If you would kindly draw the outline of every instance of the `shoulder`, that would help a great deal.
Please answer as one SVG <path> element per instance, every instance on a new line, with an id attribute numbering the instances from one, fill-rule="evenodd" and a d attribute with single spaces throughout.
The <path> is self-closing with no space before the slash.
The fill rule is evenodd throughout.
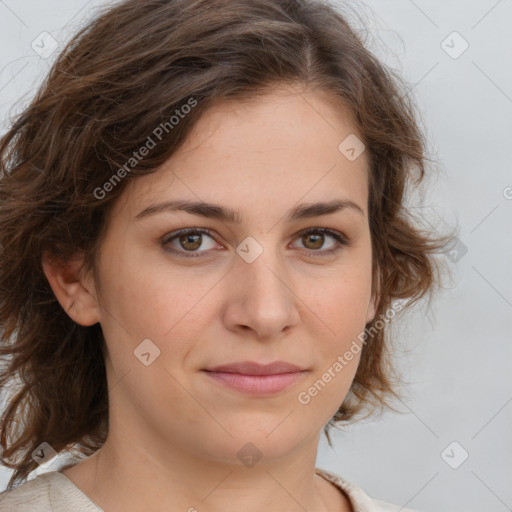
<path id="1" fill-rule="evenodd" d="M 330 481 L 340 489 L 349 499 L 353 508 L 359 512 L 418 512 L 418 511 L 401 506 L 392 504 L 387 502 L 370 498 L 364 491 L 363 489 L 354 484 L 349 482 L 335 473 L 322 469 L 316 467 L 316 473 Z"/>
<path id="2" fill-rule="evenodd" d="M 0 493 L 0 510 L 5 511 L 42 512 L 94 512 L 101 511 L 64 475 L 56 471 L 52 471 L 38 475 L 34 478 L 23 483 L 14 488 Z"/>
<path id="3" fill-rule="evenodd" d="M 41 512 L 49 510 L 51 505 L 50 498 L 50 490 L 52 483 L 52 479 L 48 477 L 48 473 L 38 476 L 33 479 L 19 485 L 12 489 L 3 491 L 0 495 L 0 509 L 5 510 L 15 510 L 15 507 L 28 512 Z"/>

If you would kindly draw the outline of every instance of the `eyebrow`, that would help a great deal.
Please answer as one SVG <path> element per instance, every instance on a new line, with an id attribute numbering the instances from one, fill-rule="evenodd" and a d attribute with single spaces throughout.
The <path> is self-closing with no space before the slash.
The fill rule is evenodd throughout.
<path id="1" fill-rule="evenodd" d="M 136 215 L 134 219 L 140 219 L 166 212 L 184 211 L 191 214 L 207 218 L 216 219 L 228 223 L 235 223 L 240 224 L 242 221 L 239 212 L 216 204 L 202 202 L 183 200 L 172 200 L 148 206 Z M 364 212 L 361 207 L 352 201 L 347 199 L 339 199 L 326 202 L 308 203 L 299 205 L 291 209 L 286 216 L 286 220 L 289 222 L 332 214 L 344 210 L 349 209 L 358 213 L 364 216 Z"/>

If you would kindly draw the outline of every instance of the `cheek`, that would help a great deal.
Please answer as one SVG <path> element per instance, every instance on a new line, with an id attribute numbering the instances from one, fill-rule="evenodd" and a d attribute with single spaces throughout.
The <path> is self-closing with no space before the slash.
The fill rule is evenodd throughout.
<path id="1" fill-rule="evenodd" d="M 315 370 L 314 382 L 318 382 L 317 388 L 322 391 L 318 403 L 334 412 L 343 400 L 351 384 L 357 370 L 360 358 L 362 346 L 362 334 L 365 328 L 367 313 L 371 296 L 371 261 L 363 255 L 359 260 L 357 264 L 347 265 L 335 276 L 331 276 L 322 290 L 317 290 L 312 298 L 312 309 L 321 320 L 315 323 L 322 328 L 322 334 L 315 345 L 318 364 Z"/>
<path id="2" fill-rule="evenodd" d="M 366 317 L 370 302 L 372 281 L 371 276 L 371 265 L 353 266 L 344 268 L 338 273 L 332 275 L 324 281 L 323 286 L 308 290 L 308 302 L 319 317 L 326 325 L 333 339 L 346 339 L 347 335 L 354 335 L 357 329 L 363 329 L 366 322 Z"/>
<path id="3" fill-rule="evenodd" d="M 129 264 L 126 259 L 118 264 L 112 271 L 105 275 L 105 290 L 109 290 L 104 299 L 104 305 L 108 313 L 103 316 L 102 325 L 105 335 L 113 350 L 112 354 L 122 352 L 129 343 L 132 352 L 144 339 L 150 339 L 161 351 L 161 362 L 168 361 L 170 346 L 174 355 L 187 352 L 195 340 L 200 339 L 200 335 L 207 325 L 211 312 L 208 308 L 209 293 L 218 279 L 217 275 L 192 278 L 190 269 L 186 269 L 182 272 L 170 271 L 168 267 L 156 265 Z"/>
<path id="4" fill-rule="evenodd" d="M 317 363 L 313 374 L 307 385 L 301 389 L 302 395 L 298 396 L 299 403 L 307 405 L 306 410 L 309 415 L 317 415 L 323 421 L 328 421 L 341 405 L 349 390 L 358 368 L 362 347 L 361 335 L 364 331 L 370 293 L 371 279 L 357 280 L 343 279 L 326 288 L 321 300 L 317 298 L 315 309 L 321 321 L 316 324 L 322 326 L 323 335 L 316 339 L 315 348 Z"/>

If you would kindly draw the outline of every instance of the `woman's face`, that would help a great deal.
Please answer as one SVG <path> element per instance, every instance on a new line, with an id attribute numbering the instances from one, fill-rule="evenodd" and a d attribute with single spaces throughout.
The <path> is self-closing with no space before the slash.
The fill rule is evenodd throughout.
<path id="1" fill-rule="evenodd" d="M 340 143 L 355 131 L 346 117 L 319 93 L 297 93 L 289 89 L 274 92 L 252 103 L 219 103 L 202 117 L 186 143 L 167 163 L 151 175 L 131 180 L 111 215 L 98 260 L 98 276 L 102 289 L 95 291 L 102 305 L 97 316 L 105 335 L 109 357 L 107 365 L 110 393 L 111 433 L 117 430 L 147 446 L 171 446 L 192 456 L 219 461 L 244 463 L 243 455 L 263 456 L 262 462 L 284 457 L 303 444 L 316 442 L 320 432 L 344 400 L 357 369 L 361 333 L 375 312 L 371 294 L 371 243 L 368 219 L 368 172 L 365 152 L 354 160 L 353 135 L 339 149 Z M 303 373 L 270 377 L 233 375 L 234 367 L 225 372 L 208 372 L 216 366 L 245 362 L 268 364 L 279 360 L 297 366 Z M 196 208 L 196 212 L 161 207 L 170 202 L 215 204 L 216 208 Z M 304 208 L 336 201 L 346 204 L 335 211 Z M 210 232 L 180 235 L 180 231 L 188 228 L 206 229 Z M 221 218 L 220 211 L 236 211 L 236 219 Z M 240 373 L 251 373 L 251 368 L 237 368 Z M 337 233 L 348 245 L 336 240 Z"/>

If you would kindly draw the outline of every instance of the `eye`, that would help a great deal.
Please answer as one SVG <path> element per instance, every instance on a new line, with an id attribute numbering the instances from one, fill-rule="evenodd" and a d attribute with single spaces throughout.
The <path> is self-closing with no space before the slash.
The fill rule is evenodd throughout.
<path id="1" fill-rule="evenodd" d="M 338 251 L 344 246 L 349 246 L 350 244 L 347 238 L 342 233 L 324 228 L 309 228 L 308 230 L 301 232 L 299 240 L 305 244 L 307 249 L 313 250 L 313 252 L 308 252 L 308 255 L 319 256 L 331 254 Z M 326 237 L 334 240 L 328 249 L 319 250 L 324 246 Z"/>
<path id="2" fill-rule="evenodd" d="M 184 252 L 189 253 L 184 255 L 186 257 L 197 257 L 201 254 L 193 254 L 198 252 L 200 253 L 206 251 L 197 251 L 203 244 L 203 237 L 206 236 L 213 240 L 211 234 L 210 230 L 203 228 L 189 228 L 180 231 L 173 236 L 169 237 L 170 238 L 165 237 L 161 244 L 165 247 L 171 245 L 171 247 L 165 250 L 183 255 Z M 212 249 L 215 244 L 210 244 L 210 248 L 207 244 L 206 250 Z M 171 242 L 176 244 L 173 248 Z M 179 247 L 175 248 L 177 244 Z"/>
<path id="3" fill-rule="evenodd" d="M 215 242 L 209 229 L 203 228 L 187 228 L 164 238 L 161 243 L 166 250 L 184 257 L 199 257 L 204 253 L 215 248 Z M 344 246 L 349 246 L 350 242 L 342 233 L 325 228 L 310 228 L 298 234 L 299 240 L 303 242 L 309 250 L 308 256 L 319 256 L 328 255 L 338 251 Z M 325 243 L 325 238 L 331 238 L 332 241 L 328 249 L 321 250 Z M 212 241 L 208 244 L 203 242 L 206 235 Z M 203 250 L 199 250 L 202 246 Z"/>

